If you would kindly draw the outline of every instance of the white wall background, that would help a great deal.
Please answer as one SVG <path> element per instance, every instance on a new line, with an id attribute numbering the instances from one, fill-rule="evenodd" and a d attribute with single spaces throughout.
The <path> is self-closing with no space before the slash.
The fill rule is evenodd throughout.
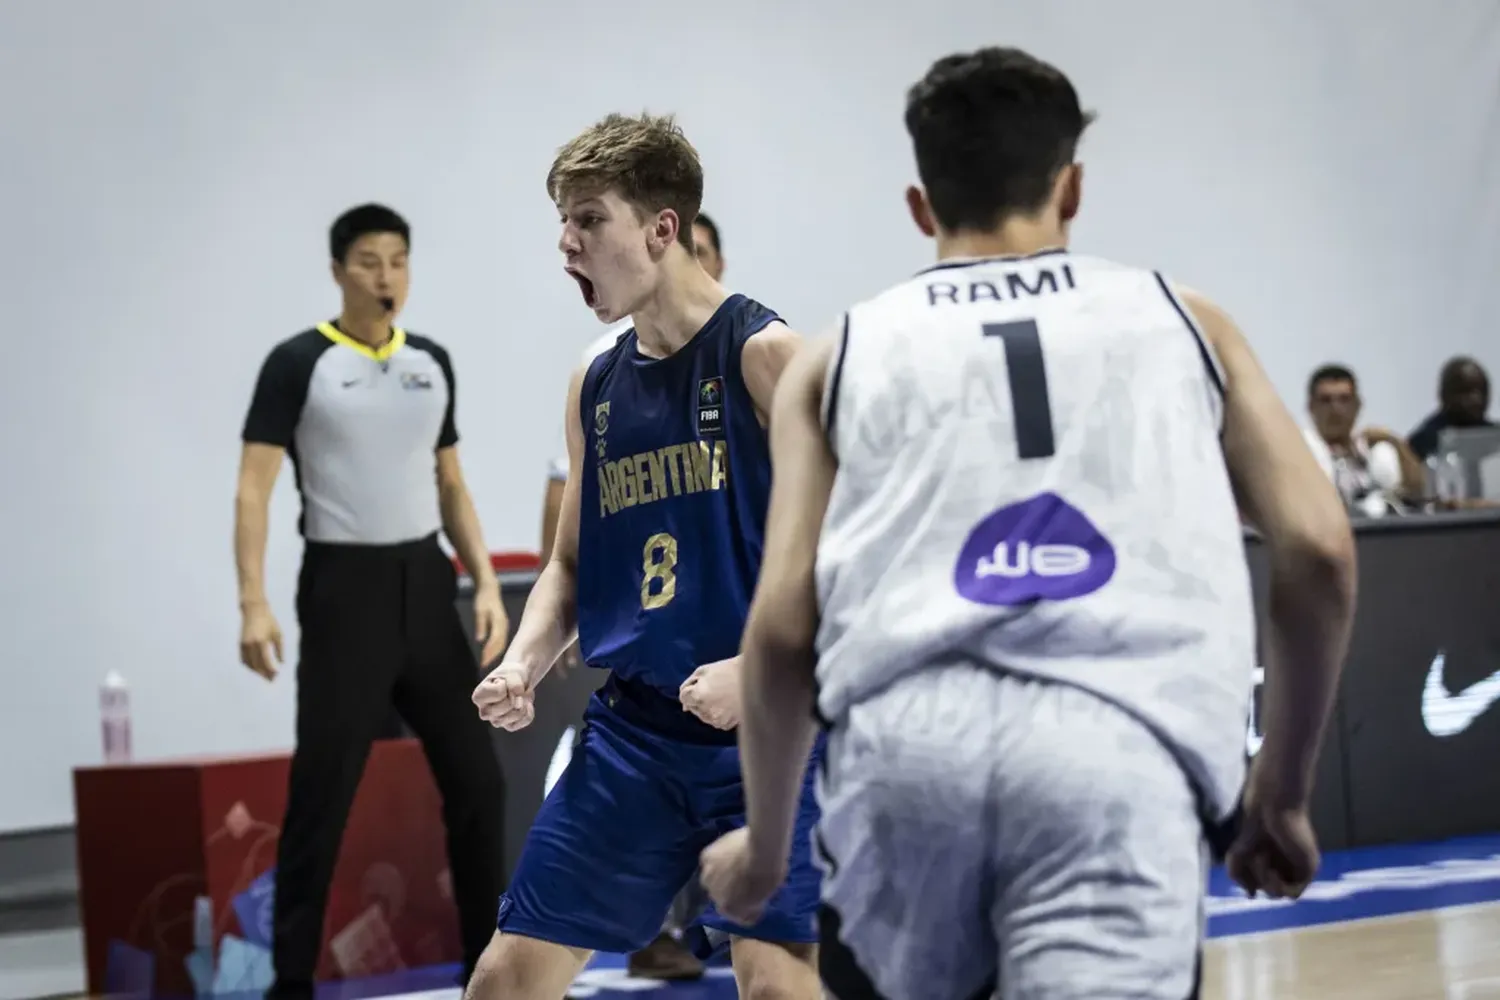
<path id="1" fill-rule="evenodd" d="M 1082 249 L 1160 267 L 1221 300 L 1249 330 L 1278 385 L 1299 408 L 1305 374 L 1323 360 L 1347 361 L 1363 376 L 1369 419 L 1405 431 L 1431 407 L 1439 362 L 1460 350 L 1500 366 L 1500 7 L 1491 0 L 1444 0 L 1440 17 L 1402 0 L 1144 0 L 1066 4 L 980 0 L 759 0 L 732 8 L 670 0 L 634 5 L 576 0 L 548 16 L 541 4 L 417 4 L 396 0 L 271 0 L 250 6 L 183 0 L 6 0 L 0 8 L 0 264 L 7 377 L 0 403 L 0 624 L 5 640 L 0 717 L 0 830 L 71 821 L 70 766 L 98 760 L 97 682 L 114 665 L 132 683 L 138 756 L 282 748 L 292 741 L 292 678 L 268 685 L 239 668 L 231 528 L 239 427 L 257 366 L 272 343 L 337 309 L 325 262 L 325 227 L 340 210 L 366 198 L 391 202 L 414 222 L 414 294 L 403 322 L 448 344 L 458 365 L 461 449 L 491 545 L 534 548 L 543 468 L 558 440 L 567 367 L 598 329 L 561 270 L 543 178 L 554 148 L 607 110 L 676 110 L 707 163 L 707 208 L 722 223 L 732 282 L 808 329 L 927 262 L 929 251 L 905 218 L 900 193 L 913 171 L 900 117 L 905 87 L 942 53 L 992 42 L 1020 44 L 1063 66 L 1102 117 L 1086 144 L 1087 196 L 1075 243 Z M 295 505 L 286 476 L 273 509 L 269 592 L 294 650 Z"/>

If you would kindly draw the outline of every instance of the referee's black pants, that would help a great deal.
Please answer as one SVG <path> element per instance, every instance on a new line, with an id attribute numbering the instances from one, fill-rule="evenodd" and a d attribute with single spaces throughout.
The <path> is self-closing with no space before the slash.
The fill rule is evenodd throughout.
<path id="1" fill-rule="evenodd" d="M 503 781 L 487 729 L 470 699 L 479 678 L 477 663 L 456 611 L 456 571 L 434 536 L 392 547 L 307 543 L 299 581 L 297 609 L 301 632 L 298 668 L 296 738 L 275 876 L 273 951 L 278 995 L 299 996 L 310 990 L 319 955 L 329 889 L 349 811 L 374 737 L 387 728 L 391 703 L 421 741 L 442 799 L 453 890 L 458 909 L 467 978 L 493 933 L 504 880 Z"/>

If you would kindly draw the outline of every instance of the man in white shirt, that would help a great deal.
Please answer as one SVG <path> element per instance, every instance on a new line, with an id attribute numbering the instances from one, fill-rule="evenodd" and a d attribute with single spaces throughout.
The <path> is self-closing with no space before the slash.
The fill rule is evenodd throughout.
<path id="1" fill-rule="evenodd" d="M 1315 370 L 1308 383 L 1308 411 L 1314 425 L 1303 432 L 1316 459 L 1337 487 L 1347 506 L 1367 516 L 1380 516 L 1407 499 L 1415 499 L 1423 494 L 1424 476 L 1422 465 L 1400 437 L 1380 427 L 1366 427 L 1355 433 L 1362 404 L 1353 372 L 1346 367 L 1330 363 Z"/>
<path id="2" fill-rule="evenodd" d="M 628 968 L 631 976 L 664 980 L 688 980 L 700 978 L 704 972 L 704 965 L 680 943 L 677 934 L 701 905 L 701 893 L 695 881 L 680 894 L 661 934 L 645 948 L 629 957 Z M 548 565 L 556 532 L 568 467 L 568 456 L 564 448 L 550 464 L 543 511 L 541 547 L 541 565 Z M 718 225 L 708 216 L 700 213 L 693 225 L 693 245 L 700 264 L 716 280 L 720 280 L 725 268 Z M 632 325 L 627 318 L 612 325 L 587 347 L 583 355 L 584 366 L 612 346 Z M 577 643 L 565 653 L 560 668 L 577 665 Z"/>

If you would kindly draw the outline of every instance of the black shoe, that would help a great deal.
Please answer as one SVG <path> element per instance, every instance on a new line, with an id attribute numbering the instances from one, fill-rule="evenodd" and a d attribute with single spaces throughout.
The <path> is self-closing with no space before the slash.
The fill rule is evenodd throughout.
<path id="1" fill-rule="evenodd" d="M 314 984 L 310 982 L 294 980 L 289 981 L 277 979 L 265 994 L 265 1000 L 313 1000 L 315 992 Z"/>

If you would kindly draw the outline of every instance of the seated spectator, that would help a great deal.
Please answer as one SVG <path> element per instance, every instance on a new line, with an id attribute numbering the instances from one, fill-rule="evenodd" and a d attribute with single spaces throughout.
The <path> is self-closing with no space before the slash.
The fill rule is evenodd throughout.
<path id="1" fill-rule="evenodd" d="M 1355 376 L 1346 366 L 1326 365 L 1313 372 L 1308 385 L 1308 410 L 1314 426 L 1304 432 L 1311 450 L 1338 489 L 1346 504 L 1354 510 L 1376 517 L 1422 495 L 1425 475 L 1421 463 L 1398 436 L 1382 428 L 1368 427 L 1355 431 L 1362 405 Z"/>
<path id="2" fill-rule="evenodd" d="M 1487 416 L 1489 401 L 1489 379 L 1483 367 L 1471 357 L 1458 356 L 1449 360 L 1442 368 L 1439 385 L 1439 408 L 1412 431 L 1408 439 L 1411 450 L 1424 461 L 1437 452 L 1440 431 L 1449 428 L 1494 426 Z"/>

